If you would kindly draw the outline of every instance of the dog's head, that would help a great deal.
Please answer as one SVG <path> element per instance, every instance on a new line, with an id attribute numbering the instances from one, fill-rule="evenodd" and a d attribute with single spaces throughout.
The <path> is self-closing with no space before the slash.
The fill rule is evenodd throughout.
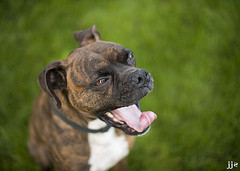
<path id="1" fill-rule="evenodd" d="M 71 52 L 66 59 L 60 61 L 56 61 L 48 64 L 39 76 L 38 82 L 41 88 L 51 96 L 55 101 L 58 107 L 61 108 L 61 101 L 54 91 L 60 91 L 67 97 L 69 102 L 77 111 L 87 113 L 92 116 L 98 117 L 105 122 L 110 125 L 123 130 L 126 133 L 130 135 L 140 135 L 147 131 L 149 126 L 156 117 L 156 115 L 152 112 L 141 112 L 140 110 L 139 101 L 153 89 L 153 79 L 150 73 L 143 69 L 136 68 L 135 58 L 132 51 L 112 42 L 100 41 L 100 35 L 95 26 L 87 30 L 74 32 L 74 38 L 80 43 L 80 47 Z"/>

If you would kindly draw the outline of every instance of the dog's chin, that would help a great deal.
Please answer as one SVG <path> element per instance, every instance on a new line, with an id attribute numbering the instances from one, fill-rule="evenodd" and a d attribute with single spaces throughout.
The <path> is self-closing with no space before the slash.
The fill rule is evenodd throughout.
<path id="1" fill-rule="evenodd" d="M 149 129 L 152 122 L 157 118 L 156 114 L 150 111 L 146 112 L 141 112 L 140 106 L 137 103 L 136 105 L 132 105 L 124 107 L 118 108 L 114 110 L 102 113 L 102 114 L 97 116 L 107 124 L 114 127 L 119 129 L 126 133 L 126 134 L 136 136 L 144 135 Z"/>

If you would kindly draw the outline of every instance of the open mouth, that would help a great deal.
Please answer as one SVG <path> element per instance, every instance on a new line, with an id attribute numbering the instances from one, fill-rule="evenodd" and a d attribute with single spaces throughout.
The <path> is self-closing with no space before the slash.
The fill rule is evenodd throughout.
<path id="1" fill-rule="evenodd" d="M 157 117 L 157 115 L 153 112 L 151 111 L 141 112 L 137 105 L 131 105 L 131 106 L 119 108 L 109 112 L 107 112 L 100 118 L 103 120 L 108 124 L 114 127 L 118 128 L 122 130 L 127 134 L 132 135 L 141 135 L 145 133 L 148 129 L 151 124 Z"/>

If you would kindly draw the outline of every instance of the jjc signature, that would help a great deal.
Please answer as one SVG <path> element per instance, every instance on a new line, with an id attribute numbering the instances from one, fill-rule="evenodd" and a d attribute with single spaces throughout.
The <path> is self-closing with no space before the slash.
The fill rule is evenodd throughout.
<path id="1" fill-rule="evenodd" d="M 230 168 L 230 170 L 234 168 L 237 168 L 238 166 L 238 162 L 230 161 L 228 161 L 228 164 L 227 169 L 229 170 Z"/>

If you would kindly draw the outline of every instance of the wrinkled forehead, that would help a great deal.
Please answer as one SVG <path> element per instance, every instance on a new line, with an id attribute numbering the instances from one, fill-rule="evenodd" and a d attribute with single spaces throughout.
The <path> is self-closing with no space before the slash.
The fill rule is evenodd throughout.
<path id="1" fill-rule="evenodd" d="M 125 48 L 118 44 L 101 41 L 99 42 L 92 43 L 86 46 L 79 48 L 75 50 L 68 56 L 68 60 L 70 61 L 68 69 L 69 69 L 70 77 L 73 79 L 81 84 L 88 82 L 100 76 L 98 75 L 100 74 L 109 71 L 110 73 L 111 68 L 111 64 L 116 62 L 119 63 L 123 62 L 131 51 L 131 50 Z M 80 78 L 82 79 L 77 81 Z M 78 78 L 73 78 L 76 77 Z M 83 80 L 85 81 L 80 81 Z"/>
<path id="2" fill-rule="evenodd" d="M 96 53 L 96 55 L 104 57 L 104 58 L 113 62 L 115 61 L 117 62 L 122 58 L 128 55 L 132 51 L 123 47 L 120 45 L 115 43 L 103 41 L 98 41 L 90 44 L 76 49 L 68 56 L 69 60 L 71 60 L 74 58 L 90 58 L 93 56 L 91 55 L 89 56 L 90 53 Z"/>
<path id="3" fill-rule="evenodd" d="M 122 59 L 119 59 L 125 56 L 132 51 L 130 50 L 125 48 L 118 44 L 110 42 L 103 41 L 99 41 L 94 43 L 93 43 L 86 46 L 84 48 L 103 56 L 105 59 L 115 62 L 113 61 L 117 61 Z"/>

